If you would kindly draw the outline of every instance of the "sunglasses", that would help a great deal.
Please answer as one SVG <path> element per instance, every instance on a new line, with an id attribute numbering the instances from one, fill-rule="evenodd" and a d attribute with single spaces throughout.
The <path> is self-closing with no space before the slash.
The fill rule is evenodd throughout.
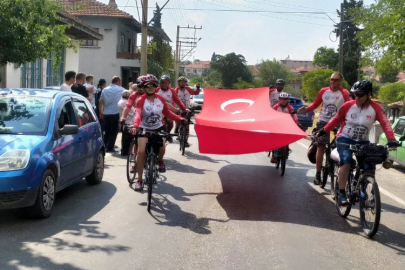
<path id="1" fill-rule="evenodd" d="M 330 81 L 335 82 L 337 82 L 341 80 L 339 79 L 331 78 Z"/>
<path id="2" fill-rule="evenodd" d="M 154 88 L 158 87 L 154 84 L 149 84 L 147 85 L 146 85 L 142 88 L 152 89 L 150 88 Z"/>
<path id="3" fill-rule="evenodd" d="M 365 93 L 354 93 L 355 96 L 360 98 L 365 96 L 367 94 Z"/>

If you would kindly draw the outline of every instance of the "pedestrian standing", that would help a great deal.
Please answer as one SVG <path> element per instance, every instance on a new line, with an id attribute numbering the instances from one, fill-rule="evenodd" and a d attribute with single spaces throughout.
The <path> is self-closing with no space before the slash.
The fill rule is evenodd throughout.
<path id="1" fill-rule="evenodd" d="M 71 92 L 72 92 L 71 87 L 74 84 L 75 80 L 76 72 L 74 71 L 67 71 L 65 74 L 65 82 L 61 85 L 60 90 L 60 91 Z"/>
<path id="2" fill-rule="evenodd" d="M 119 115 L 118 103 L 121 98 L 122 93 L 125 89 L 121 86 L 122 82 L 120 77 L 114 76 L 112 80 L 112 84 L 104 89 L 101 94 L 99 105 L 100 112 L 99 117 L 104 120 L 104 126 L 105 130 L 104 143 L 106 147 L 107 152 L 116 152 L 114 148 L 115 143 L 117 135 L 118 135 Z"/>
<path id="3" fill-rule="evenodd" d="M 134 136 L 133 135 L 129 133 L 129 131 L 132 127 L 135 119 L 135 110 L 132 106 L 131 108 L 125 119 L 125 123 L 122 127 L 121 149 L 121 155 L 125 155 L 124 156 L 128 154 L 129 147 L 132 140 Z M 131 92 L 127 90 L 126 90 L 122 92 L 122 97 L 118 103 L 118 104 L 120 115 L 121 118 L 122 112 L 126 107 L 127 102 Z"/>
<path id="4" fill-rule="evenodd" d="M 86 98 L 90 101 L 90 98 L 86 88 L 84 85 L 86 76 L 84 73 L 78 73 L 76 76 L 76 83 L 71 86 L 72 93 L 73 92 L 79 94 Z"/>
<path id="5" fill-rule="evenodd" d="M 84 85 L 86 88 L 90 98 L 90 102 L 94 110 L 96 108 L 95 103 L 95 88 L 93 84 L 93 75 L 90 74 L 86 76 L 86 83 Z"/>

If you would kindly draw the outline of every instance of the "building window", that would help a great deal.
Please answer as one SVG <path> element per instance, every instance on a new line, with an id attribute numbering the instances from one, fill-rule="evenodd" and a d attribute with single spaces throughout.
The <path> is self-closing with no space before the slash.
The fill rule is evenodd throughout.
<path id="1" fill-rule="evenodd" d="M 28 63 L 24 63 L 22 67 L 21 78 L 21 87 L 24 88 L 42 88 L 41 82 L 42 72 L 42 59 L 37 59 L 36 61 Z"/>
<path id="2" fill-rule="evenodd" d="M 64 78 L 65 55 L 65 53 L 64 49 L 61 54 L 61 62 L 56 72 L 54 71 L 53 66 L 55 59 L 54 55 L 50 54 L 47 60 L 47 67 L 46 86 L 58 86 L 62 84 L 63 84 Z"/>
<path id="3" fill-rule="evenodd" d="M 80 46 L 87 46 L 94 47 L 98 47 L 98 40 L 82 40 L 82 45 Z M 98 32 L 99 32 L 99 28 L 93 28 Z"/>

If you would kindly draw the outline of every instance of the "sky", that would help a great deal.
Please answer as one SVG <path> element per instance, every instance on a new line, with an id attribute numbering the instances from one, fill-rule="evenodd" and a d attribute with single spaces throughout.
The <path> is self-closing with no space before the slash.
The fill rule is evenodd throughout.
<path id="1" fill-rule="evenodd" d="M 183 52 L 184 60 L 210 60 L 213 53 L 224 55 L 232 52 L 243 55 L 251 66 L 263 60 L 270 59 L 284 60 L 289 56 L 291 60 L 312 60 L 316 49 L 322 46 L 337 48 L 339 43 L 335 34 L 331 33 L 334 29 L 334 21 L 339 22 L 336 12 L 340 7 L 341 0 L 276 0 L 272 1 L 266 0 L 171 0 L 162 11 L 162 27 L 168 35 L 172 41 L 171 46 L 175 49 L 177 25 L 203 28 L 199 30 L 180 29 L 180 36 L 188 38 L 192 37 L 201 38 L 192 54 L 186 55 L 187 51 Z M 136 5 L 137 1 L 139 9 L 139 14 L 142 18 L 141 0 L 120 0 L 116 0 L 119 9 L 126 11 L 139 21 Z M 148 21 L 152 18 L 156 3 L 162 7 L 167 0 L 149 0 Z M 365 5 L 371 4 L 374 0 L 364 0 Z M 98 0 L 108 5 L 109 0 Z M 241 10 L 246 12 L 240 12 L 235 10 Z"/>

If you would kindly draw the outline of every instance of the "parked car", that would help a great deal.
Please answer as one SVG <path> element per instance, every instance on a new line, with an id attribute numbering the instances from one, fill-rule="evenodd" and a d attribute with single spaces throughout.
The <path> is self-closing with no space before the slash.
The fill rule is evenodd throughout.
<path id="1" fill-rule="evenodd" d="M 389 159 L 398 163 L 404 166 L 405 166 L 405 143 L 400 147 L 398 147 L 396 151 L 390 151 L 389 154 Z M 397 119 L 392 126 L 393 129 L 395 134 L 396 140 L 399 140 L 400 137 L 405 135 L 405 116 L 402 116 Z M 379 142 L 382 145 L 387 144 L 387 138 L 385 134 L 384 133 L 380 135 Z"/>
<path id="2" fill-rule="evenodd" d="M 104 172 L 104 162 L 105 150 L 102 138 L 100 125 L 90 103 L 83 97 L 75 93 L 36 89 L 0 89 L 0 209 L 6 209 L 28 207 L 33 216 L 44 218 L 51 215 L 54 205 L 55 193 L 84 178 L 88 184 L 99 184 L 102 180 Z"/>
<path id="3" fill-rule="evenodd" d="M 193 96 L 192 103 L 191 101 L 192 106 L 194 109 L 195 110 L 202 110 L 204 98 L 204 94 L 202 93 L 201 93 L 198 95 Z"/>
<path id="4" fill-rule="evenodd" d="M 313 126 L 314 114 L 313 110 L 312 112 L 304 113 L 297 113 L 297 116 L 299 120 L 299 122 L 303 128 L 305 130 L 309 129 L 308 128 Z M 289 99 L 290 100 L 289 103 L 296 111 L 300 108 L 303 107 L 308 107 L 306 104 L 305 106 L 303 102 L 301 99 L 294 97 L 290 96 Z"/>
<path id="5" fill-rule="evenodd" d="M 46 90 L 58 90 L 59 91 L 61 87 L 62 86 L 48 86 L 43 88 Z"/>

